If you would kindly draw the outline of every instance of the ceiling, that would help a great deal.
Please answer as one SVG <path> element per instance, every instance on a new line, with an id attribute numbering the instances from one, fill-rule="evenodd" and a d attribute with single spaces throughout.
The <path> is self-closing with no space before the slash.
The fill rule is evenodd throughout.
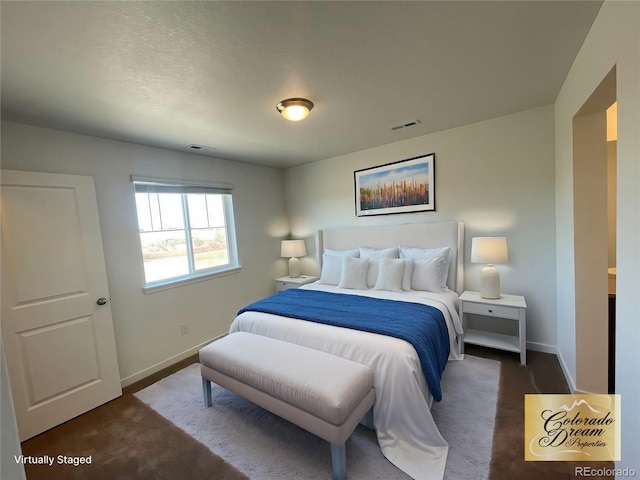
<path id="1" fill-rule="evenodd" d="M 279 167 L 287 167 L 352 152 L 553 103 L 577 53 L 601 5 L 601 1 L 496 1 L 216 2 L 34 2 L 1 1 L 2 83 L 1 119 L 188 152 L 190 143 L 209 147 L 198 152 L 215 157 Z M 306 97 L 316 104 L 308 119 L 300 122 L 287 122 L 276 110 L 277 101 L 290 97 Z M 391 127 L 417 120 L 417 125 L 396 130 Z"/>

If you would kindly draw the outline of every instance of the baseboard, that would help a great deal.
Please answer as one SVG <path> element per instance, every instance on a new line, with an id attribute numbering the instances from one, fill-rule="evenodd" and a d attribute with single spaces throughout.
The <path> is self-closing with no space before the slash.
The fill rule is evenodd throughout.
<path id="1" fill-rule="evenodd" d="M 571 374 L 563 357 L 559 349 L 555 346 L 533 342 L 527 342 L 527 349 L 544 353 L 554 354 L 558 359 L 562 371 L 570 391 L 574 394 L 589 394 L 592 392 L 585 392 L 577 389 L 575 380 Z"/>
<path id="2" fill-rule="evenodd" d="M 558 350 L 556 346 L 534 342 L 529 342 L 528 340 L 526 347 L 529 350 L 545 353 L 553 354 L 557 356 L 558 354 Z"/>
<path id="3" fill-rule="evenodd" d="M 558 349 L 557 357 L 569 388 L 572 393 L 578 393 L 576 387 L 575 380 L 571 374 L 562 355 Z"/>
<path id="4" fill-rule="evenodd" d="M 155 373 L 176 363 L 197 353 L 202 348 L 213 341 L 223 337 L 227 334 L 224 334 L 213 338 L 197 345 L 191 348 L 153 365 L 134 374 L 121 379 L 121 387 L 123 388 L 141 380 Z"/>
<path id="5" fill-rule="evenodd" d="M 594 392 L 586 391 L 577 388 L 575 379 L 571 374 L 563 357 L 559 350 L 557 356 L 566 381 L 571 393 L 577 395 L 589 395 L 594 394 Z"/>

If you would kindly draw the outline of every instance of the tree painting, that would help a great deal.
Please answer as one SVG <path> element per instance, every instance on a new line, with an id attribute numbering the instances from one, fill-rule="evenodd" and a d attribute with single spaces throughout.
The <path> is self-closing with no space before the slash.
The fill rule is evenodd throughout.
<path id="1" fill-rule="evenodd" d="M 433 171 L 434 154 L 429 155 L 369 169 L 354 172 L 356 187 L 356 208 L 358 216 L 386 213 L 402 213 L 406 211 L 415 211 L 434 210 Z"/>

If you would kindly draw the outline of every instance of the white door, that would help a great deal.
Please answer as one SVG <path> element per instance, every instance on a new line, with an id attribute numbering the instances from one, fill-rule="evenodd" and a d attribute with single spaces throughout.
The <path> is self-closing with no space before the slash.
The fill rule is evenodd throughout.
<path id="1" fill-rule="evenodd" d="M 121 395 L 121 388 L 94 185 L 92 177 L 3 170 L 1 174 L 1 218 L 2 234 L 1 253 L 1 317 L 2 335 L 20 437 L 23 441 Z"/>

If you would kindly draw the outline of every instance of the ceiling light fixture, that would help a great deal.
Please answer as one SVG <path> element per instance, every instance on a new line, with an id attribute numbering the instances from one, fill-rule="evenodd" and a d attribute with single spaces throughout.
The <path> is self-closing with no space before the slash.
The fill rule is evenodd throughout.
<path id="1" fill-rule="evenodd" d="M 303 98 L 289 98 L 279 102 L 276 107 L 283 117 L 291 121 L 298 121 L 307 117 L 314 105 L 311 101 Z"/>

